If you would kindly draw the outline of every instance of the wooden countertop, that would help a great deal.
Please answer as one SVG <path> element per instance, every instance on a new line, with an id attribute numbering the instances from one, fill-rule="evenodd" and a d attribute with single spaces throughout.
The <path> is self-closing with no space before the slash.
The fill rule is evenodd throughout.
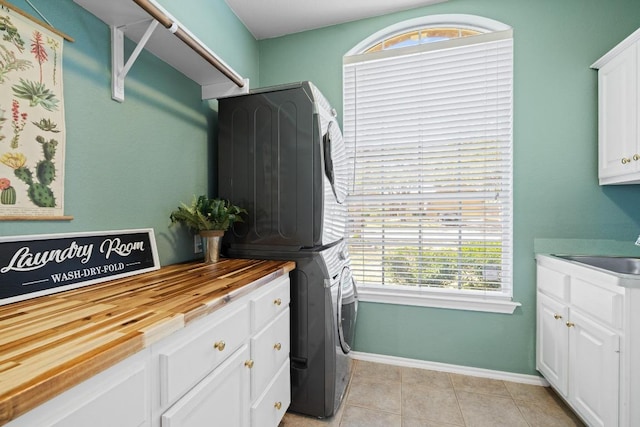
<path id="1" fill-rule="evenodd" d="M 288 261 L 265 261 L 234 259 L 223 259 L 216 264 L 192 263 L 171 265 L 155 271 L 23 301 L 0 307 L 0 425 L 4 424 L 66 390 L 134 354 L 187 325 L 191 322 L 220 308 L 277 277 L 286 274 L 295 268 L 295 263 Z"/>

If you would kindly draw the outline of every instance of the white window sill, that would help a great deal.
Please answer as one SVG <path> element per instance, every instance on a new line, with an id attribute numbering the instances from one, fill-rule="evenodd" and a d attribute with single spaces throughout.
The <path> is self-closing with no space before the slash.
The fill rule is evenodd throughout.
<path id="1" fill-rule="evenodd" d="M 431 292 L 418 291 L 420 292 L 392 289 L 387 289 L 375 287 L 364 286 L 358 288 L 359 300 L 363 302 L 369 302 L 416 306 L 473 311 L 489 312 L 507 314 L 512 314 L 521 303 L 512 301 L 510 297 L 481 294 L 482 295 L 463 295 L 447 292 Z"/>

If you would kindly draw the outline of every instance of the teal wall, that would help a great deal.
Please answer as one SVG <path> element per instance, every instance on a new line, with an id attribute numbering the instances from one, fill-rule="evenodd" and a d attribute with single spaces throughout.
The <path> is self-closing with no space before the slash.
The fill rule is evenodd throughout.
<path id="1" fill-rule="evenodd" d="M 513 315 L 492 314 L 367 303 L 361 303 L 355 350 L 521 373 L 534 373 L 535 287 L 534 239 L 596 239 L 633 240 L 640 231 L 640 190 L 638 186 L 602 187 L 597 186 L 597 79 L 589 65 L 640 25 L 640 3 L 636 0 L 451 0 L 442 4 L 268 40 L 256 42 L 222 0 L 160 0 L 163 5 L 255 87 L 312 79 L 342 114 L 341 65 L 342 55 L 367 36 L 399 21 L 428 14 L 463 13 L 482 15 L 513 26 L 515 41 L 515 105 L 514 109 L 515 203 L 514 298 L 523 304 Z M 193 194 L 208 193 L 215 196 L 215 165 L 216 101 L 200 101 L 200 87 L 145 51 L 137 61 L 126 80 L 126 101 L 121 104 L 110 100 L 110 38 L 107 26 L 70 0 L 32 0 L 54 25 L 77 40 L 64 46 L 64 74 L 67 135 L 65 179 L 65 213 L 75 218 L 67 222 L 0 222 L 0 236 L 150 227 L 155 230 L 162 265 L 193 258 L 191 235 L 181 228 L 168 228 L 168 214 L 181 201 L 189 201 Z M 25 11 L 33 12 L 24 0 L 9 1 Z"/>
<path id="2" fill-rule="evenodd" d="M 73 37 L 76 42 L 64 44 L 64 85 L 66 120 L 65 214 L 73 216 L 74 220 L 65 222 L 51 221 L 0 222 L 0 236 L 152 227 L 155 231 L 161 263 L 165 265 L 193 258 L 193 239 L 187 231 L 179 227 L 168 228 L 168 215 L 182 201 L 189 202 L 194 194 L 215 193 L 212 163 L 217 101 L 201 101 L 201 87 L 144 50 L 125 80 L 125 101 L 121 104 L 111 100 L 110 32 L 108 26 L 70 0 L 31 0 L 55 27 Z M 254 82 L 258 81 L 258 44 L 222 0 L 193 0 L 182 2 L 163 0 L 162 4 L 195 35 L 209 45 L 234 69 Z M 12 0 L 12 4 L 36 16 L 32 8 L 23 0 Z M 182 8 L 180 15 L 171 8 L 179 3 Z M 127 46 L 130 51 L 134 48 L 130 42 Z"/>
<path id="3" fill-rule="evenodd" d="M 535 238 L 570 238 L 609 239 L 633 241 L 640 232 L 640 190 L 639 186 L 599 187 L 597 181 L 597 73 L 589 68 L 594 61 L 640 26 L 640 3 L 636 0 L 451 0 L 444 3 L 395 14 L 340 25 L 260 42 L 260 76 L 263 86 L 299 80 L 313 80 L 342 114 L 341 56 L 366 37 L 394 23 L 424 15 L 451 13 L 476 14 L 500 21 L 513 27 L 515 47 L 514 98 L 514 299 L 523 305 L 512 315 L 493 314 L 368 303 L 361 304 L 356 333 L 355 349 L 360 351 L 529 374 L 535 374 L 535 268 L 533 244 Z"/>
<path id="4" fill-rule="evenodd" d="M 223 0 L 157 0 L 160 4 L 207 46 L 242 76 L 250 79 L 251 87 L 259 87 L 258 62 L 259 55 L 258 43 L 244 25 L 235 15 Z"/>

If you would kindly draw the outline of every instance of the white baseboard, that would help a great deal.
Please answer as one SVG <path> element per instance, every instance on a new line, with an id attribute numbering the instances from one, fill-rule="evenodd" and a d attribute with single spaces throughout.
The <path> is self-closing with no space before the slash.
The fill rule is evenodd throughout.
<path id="1" fill-rule="evenodd" d="M 381 363 L 397 366 L 426 369 L 464 375 L 493 379 L 547 387 L 550 384 L 541 376 L 522 374 L 471 367 L 434 362 L 391 356 L 361 352 L 351 351 L 350 354 L 354 359 L 372 362 Z"/>

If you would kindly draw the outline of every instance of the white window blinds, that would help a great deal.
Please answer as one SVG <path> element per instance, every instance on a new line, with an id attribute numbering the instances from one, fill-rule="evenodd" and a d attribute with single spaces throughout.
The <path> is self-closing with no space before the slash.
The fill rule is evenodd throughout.
<path id="1" fill-rule="evenodd" d="M 459 292 L 511 297 L 512 222 L 512 39 L 510 30 L 410 48 L 346 57 L 344 65 L 344 137 L 354 165 L 353 187 L 348 198 L 350 251 L 353 271 L 362 286 L 398 286 L 416 290 L 446 289 Z"/>

